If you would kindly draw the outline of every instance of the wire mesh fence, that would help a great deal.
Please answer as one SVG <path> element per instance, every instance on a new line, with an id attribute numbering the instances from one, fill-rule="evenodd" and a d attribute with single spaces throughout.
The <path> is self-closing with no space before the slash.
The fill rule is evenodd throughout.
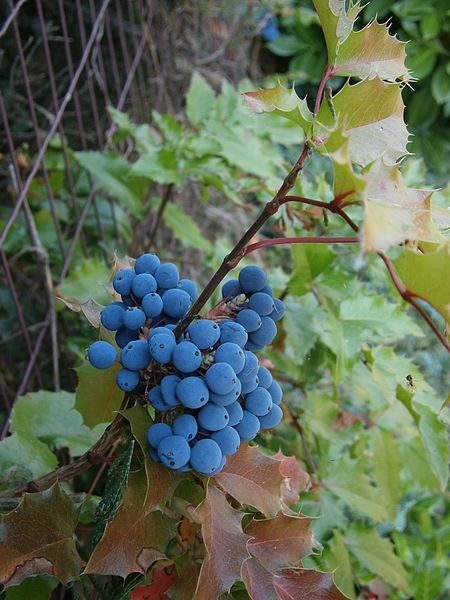
<path id="1" fill-rule="evenodd" d="M 115 200 L 107 199 L 107 210 L 99 202 L 94 184 L 90 180 L 85 194 L 81 194 L 73 173 L 71 149 L 85 150 L 109 148 L 115 130 L 106 109 L 109 105 L 127 111 L 136 121 L 149 112 L 149 89 L 147 83 L 154 71 L 151 59 L 154 48 L 152 37 L 153 8 L 150 0 L 15 0 L 6 0 L 0 8 L 0 191 L 1 195 L 0 220 L 0 362 L 0 391 L 3 407 L 8 411 L 16 399 L 28 389 L 42 385 L 41 362 L 50 355 L 53 386 L 56 390 L 60 387 L 57 320 L 54 290 L 68 274 L 76 247 L 88 256 L 90 244 L 104 249 L 105 236 L 119 244 Z M 56 185 L 50 150 L 56 146 L 62 166 L 65 193 Z M 43 239 L 50 231 L 55 240 L 55 253 L 50 253 Z M 49 351 L 41 352 L 44 345 Z"/>

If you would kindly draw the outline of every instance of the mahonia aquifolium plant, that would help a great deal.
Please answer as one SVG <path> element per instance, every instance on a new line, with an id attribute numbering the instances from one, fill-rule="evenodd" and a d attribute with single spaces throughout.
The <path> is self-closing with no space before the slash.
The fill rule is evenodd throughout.
<path id="1" fill-rule="evenodd" d="M 268 429 L 276 427 L 282 419 L 281 401 L 282 390 L 267 368 L 260 363 L 256 353 L 272 342 L 277 332 L 276 321 L 282 317 L 285 310 L 282 301 L 273 297 L 273 291 L 263 270 L 257 266 L 247 266 L 240 271 L 238 280 L 229 280 L 222 286 L 222 301 L 204 318 L 197 318 L 177 340 L 174 334 L 175 326 L 187 313 L 197 296 L 197 285 L 190 279 L 180 279 L 177 267 L 172 263 L 162 263 L 155 254 L 144 254 L 136 260 L 134 267 L 120 270 L 114 276 L 113 287 L 121 297 L 122 302 L 113 302 L 101 312 L 101 323 L 107 329 L 115 332 L 115 340 L 119 349 L 122 368 L 116 379 L 118 387 L 127 392 L 141 388 L 147 400 L 155 410 L 159 421 L 148 429 L 149 457 L 173 470 L 186 471 L 193 469 L 202 475 L 213 476 L 220 472 L 226 463 L 226 457 L 238 451 L 241 440 L 249 441 L 255 438 L 261 428 Z M 95 368 L 108 369 L 118 360 L 116 348 L 106 341 L 97 341 L 88 348 L 88 359 Z"/>

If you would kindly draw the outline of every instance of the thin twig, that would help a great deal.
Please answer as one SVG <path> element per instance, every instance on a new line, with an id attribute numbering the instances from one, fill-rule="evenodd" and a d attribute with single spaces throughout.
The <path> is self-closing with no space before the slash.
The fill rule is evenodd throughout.
<path id="1" fill-rule="evenodd" d="M 173 183 L 169 183 L 166 187 L 162 196 L 155 219 L 154 219 L 151 230 L 149 236 L 149 247 L 153 246 L 156 234 L 159 228 L 162 217 L 167 204 L 170 198 L 173 188 Z"/>

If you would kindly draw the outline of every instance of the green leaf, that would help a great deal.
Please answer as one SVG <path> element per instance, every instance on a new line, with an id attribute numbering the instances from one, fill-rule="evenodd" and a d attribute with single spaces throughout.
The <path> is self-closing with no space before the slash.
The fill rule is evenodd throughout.
<path id="1" fill-rule="evenodd" d="M 441 65 L 434 73 L 432 77 L 431 84 L 431 91 L 435 100 L 439 104 L 443 104 L 447 102 L 450 98 L 450 74 L 447 70 L 446 65 Z"/>
<path id="2" fill-rule="evenodd" d="M 164 147 L 161 149 L 143 153 L 133 165 L 131 168 L 131 177 L 142 178 L 164 184 L 169 184 L 182 185 L 185 181 L 185 175 L 180 168 L 179 159 L 175 151 L 169 147 Z"/>
<path id="3" fill-rule="evenodd" d="M 18 507 L 1 518 L 0 557 L 0 582 L 7 586 L 17 585 L 26 577 L 43 574 L 53 575 L 64 583 L 77 579 L 82 563 L 76 549 L 74 536 L 78 512 L 69 497 L 56 484 L 46 491 L 23 495 Z"/>
<path id="4" fill-rule="evenodd" d="M 419 421 L 418 425 L 421 437 L 427 452 L 428 458 L 432 469 L 439 481 L 442 491 L 446 489 L 449 475 L 448 460 L 449 456 L 448 449 L 448 440 L 447 427 L 429 407 L 417 401 L 413 400 L 413 409 L 419 417 Z"/>
<path id="5" fill-rule="evenodd" d="M 100 314 L 104 306 L 98 303 L 91 298 L 86 301 L 82 302 L 78 300 L 70 300 L 63 297 L 58 297 L 57 295 L 57 299 L 61 301 L 65 306 L 74 312 L 78 313 L 82 313 L 91 325 L 96 328 L 100 328 Z"/>
<path id="6" fill-rule="evenodd" d="M 350 9 L 347 13 L 344 0 L 313 0 L 314 6 L 318 14 L 323 31 L 327 47 L 328 55 L 328 64 L 333 65 L 336 57 L 340 49 L 339 47 L 347 38 L 351 33 L 356 19 L 360 10 L 358 2 L 352 4 Z"/>
<path id="7" fill-rule="evenodd" d="M 58 579 L 44 575 L 24 579 L 20 585 L 11 587 L 6 590 L 5 600 L 24 600 L 28 599 L 37 600 L 48 600 L 51 596 L 53 590 L 58 586 Z"/>
<path id="8" fill-rule="evenodd" d="M 289 290 L 291 294 L 300 296 L 310 291 L 312 282 L 336 259 L 336 254 L 325 244 L 307 244 L 303 245 L 293 245 L 291 249 L 294 263 L 294 266 L 289 284 Z"/>
<path id="9" fill-rule="evenodd" d="M 19 398 L 13 410 L 11 426 L 11 430 L 23 436 L 35 436 L 48 445 L 58 447 L 68 447 L 73 456 L 79 456 L 88 450 L 100 437 L 105 429 L 106 423 L 99 424 L 93 430 L 86 426 L 80 413 L 74 409 L 75 399 L 75 394 L 66 392 L 39 391 L 27 394 Z"/>
<path id="10" fill-rule="evenodd" d="M 410 248 L 405 248 L 400 256 L 393 261 L 398 274 L 406 288 L 427 301 L 443 316 L 446 321 L 450 323 L 450 245 L 446 244 L 420 253 Z"/>
<path id="11" fill-rule="evenodd" d="M 124 392 L 117 387 L 115 379 L 117 374 L 121 368 L 121 364 L 115 363 L 111 368 L 104 370 L 100 370 L 95 368 L 86 361 L 82 366 L 77 369 L 78 383 L 76 391 L 75 409 L 79 411 L 83 417 L 84 421 L 89 427 L 93 427 L 99 424 L 112 421 L 121 404 L 124 397 Z"/>
<path id="12" fill-rule="evenodd" d="M 198 126 L 204 121 L 208 119 L 213 109 L 215 101 L 215 96 L 214 91 L 204 78 L 204 77 L 197 72 L 194 71 L 186 97 L 186 113 L 189 119 L 192 124 Z"/>
<path id="13" fill-rule="evenodd" d="M 279 83 L 277 87 L 258 91 L 259 92 L 245 92 L 244 97 L 249 107 L 254 111 L 258 113 L 265 112 L 272 112 L 293 121 L 301 126 L 307 137 L 311 129 L 312 121 L 312 114 L 309 109 L 307 104 L 306 99 L 299 99 L 293 86 L 290 90 Z"/>
<path id="14" fill-rule="evenodd" d="M 365 529 L 360 526 L 354 525 L 345 533 L 345 542 L 358 561 L 376 575 L 395 588 L 403 591 L 409 595 L 409 586 L 408 577 L 398 556 L 394 553 L 394 549 L 391 543 L 388 539 L 380 537 L 375 529 Z"/>
<path id="15" fill-rule="evenodd" d="M 362 464 L 345 460 L 338 465 L 334 466 L 332 475 L 326 478 L 323 484 L 339 498 L 345 502 L 351 509 L 357 513 L 362 513 L 367 515 L 376 521 L 380 522 L 388 520 L 388 514 L 382 498 L 376 488 L 372 486 L 364 473 Z"/>
<path id="16" fill-rule="evenodd" d="M 374 478 L 377 485 L 381 493 L 391 521 L 395 520 L 397 506 L 401 498 L 400 465 L 400 458 L 398 454 L 397 446 L 392 434 L 375 427 L 372 432 L 373 444 L 373 456 Z"/>
<path id="17" fill-rule="evenodd" d="M 68 305 L 85 305 L 87 308 L 91 301 L 95 304 L 99 303 L 105 305 L 111 302 L 111 296 L 105 288 L 105 284 L 110 280 L 110 271 L 102 260 L 96 258 L 77 260 L 69 275 L 57 289 L 56 294 L 62 301 Z"/>
<path id="18" fill-rule="evenodd" d="M 334 578 L 337 585 L 347 596 L 353 600 L 356 598 L 355 593 L 354 580 L 350 558 L 349 554 L 342 535 L 338 530 L 335 530 L 331 541 L 326 551 L 326 558 L 327 568 L 334 571 Z"/>
<path id="19" fill-rule="evenodd" d="M 26 484 L 29 480 L 38 478 L 50 472 L 56 468 L 58 463 L 56 457 L 50 450 L 47 445 L 38 440 L 34 435 L 23 435 L 20 433 L 14 433 L 0 442 L 0 487 L 4 488 L 15 485 Z"/>

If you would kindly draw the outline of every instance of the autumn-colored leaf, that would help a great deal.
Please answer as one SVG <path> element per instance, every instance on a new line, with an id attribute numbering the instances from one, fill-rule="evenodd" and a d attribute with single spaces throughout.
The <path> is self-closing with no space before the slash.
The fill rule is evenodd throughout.
<path id="1" fill-rule="evenodd" d="M 318 571 L 306 569 L 286 568 L 278 571 L 274 574 L 273 581 L 279 600 L 345 600 L 347 597 L 335 585 L 331 573 L 325 573 Z"/>
<path id="2" fill-rule="evenodd" d="M 240 573 L 242 564 L 249 556 L 246 545 L 249 537 L 242 531 L 241 521 L 244 514 L 229 506 L 224 494 L 211 484 L 208 488 L 206 499 L 196 510 L 196 515 L 202 524 L 202 533 L 207 555 L 202 565 L 197 586 L 193 600 L 216 600 L 224 593 L 228 591 L 235 582 L 240 579 Z"/>
<path id="3" fill-rule="evenodd" d="M 115 363 L 111 368 L 103 370 L 96 369 L 86 361 L 82 366 L 77 369 L 78 382 L 76 393 L 75 409 L 82 414 L 85 424 L 92 428 L 98 424 L 112 421 L 121 404 L 125 393 L 118 388 L 115 379 L 117 374 L 121 368 L 120 363 Z"/>
<path id="4" fill-rule="evenodd" d="M 78 514 L 75 506 L 68 496 L 56 484 L 43 492 L 31 494 L 25 494 L 17 508 L 2 517 L 0 527 L 0 582 L 7 586 L 19 584 L 24 578 L 40 574 L 47 574 L 55 576 L 65 584 L 78 576 L 83 563 L 76 550 L 74 535 Z"/>
<path id="5" fill-rule="evenodd" d="M 299 493 L 310 488 L 310 478 L 308 474 L 300 465 L 294 456 L 286 456 L 279 450 L 272 458 L 279 461 L 279 471 L 283 478 L 283 481 L 281 487 L 281 496 L 284 503 L 289 506 L 296 504 L 300 498 Z"/>
<path id="6" fill-rule="evenodd" d="M 165 551 L 169 541 L 176 535 L 176 523 L 171 519 L 159 511 L 155 511 L 152 502 L 146 507 L 145 500 L 147 489 L 147 479 L 145 474 L 143 470 L 130 475 L 128 486 L 124 493 L 123 500 L 113 520 L 107 523 L 103 536 L 93 551 L 84 573 L 90 573 L 120 576 L 124 578 L 129 574 L 135 572 L 145 574 L 149 566 L 157 560 L 165 558 Z"/>
<path id="7" fill-rule="evenodd" d="M 184 554 L 174 558 L 175 563 L 178 575 L 178 578 L 174 585 L 168 590 L 167 595 L 171 600 L 192 600 L 197 584 L 199 568 L 197 563 L 189 553 Z"/>
<path id="8" fill-rule="evenodd" d="M 275 590 L 273 583 L 273 574 L 268 571 L 254 558 L 250 558 L 245 561 L 242 568 L 241 576 L 251 600 L 278 600 L 279 598 Z"/>
<path id="9" fill-rule="evenodd" d="M 173 567 L 169 569 L 165 568 L 155 569 L 152 572 L 152 580 L 151 584 L 135 587 L 130 594 L 130 600 L 168 600 L 169 597 L 166 593 L 178 579 L 178 574 L 176 569 Z"/>
<path id="10" fill-rule="evenodd" d="M 247 546 L 250 554 L 258 560 L 267 570 L 272 571 L 284 567 L 298 565 L 301 559 L 311 552 L 312 534 L 310 527 L 311 519 L 304 517 L 298 517 L 279 514 L 275 518 L 267 520 L 253 520 L 246 529 L 245 533 L 251 536 Z"/>

